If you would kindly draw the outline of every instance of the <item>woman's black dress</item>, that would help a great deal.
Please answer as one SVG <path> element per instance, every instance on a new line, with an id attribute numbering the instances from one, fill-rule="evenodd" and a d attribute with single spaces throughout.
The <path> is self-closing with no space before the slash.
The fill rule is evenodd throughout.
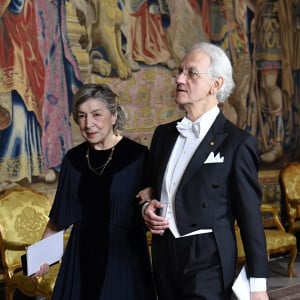
<path id="1" fill-rule="evenodd" d="M 148 151 L 146 147 L 124 137 L 115 147 L 112 159 L 107 166 L 101 176 L 95 174 L 88 166 L 86 157 L 88 147 L 90 163 L 94 167 L 100 166 L 106 162 L 111 150 L 98 151 L 90 148 L 86 142 L 70 150 L 65 157 L 63 163 L 56 194 L 50 215 L 50 219 L 52 223 L 66 228 L 73 224 L 71 234 L 64 254 L 60 271 L 56 283 L 52 299 L 71 300 L 155 300 L 155 296 L 150 262 L 144 229 L 135 196 L 139 190 L 143 188 L 144 174 Z"/>

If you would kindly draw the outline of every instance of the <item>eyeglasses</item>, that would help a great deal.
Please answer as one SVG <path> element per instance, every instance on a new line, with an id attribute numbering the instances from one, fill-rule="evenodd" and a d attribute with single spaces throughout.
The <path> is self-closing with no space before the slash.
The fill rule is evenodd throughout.
<path id="1" fill-rule="evenodd" d="M 180 68 L 178 68 L 178 70 L 177 77 L 183 73 L 186 78 L 189 79 L 195 79 L 196 77 L 200 77 L 202 75 L 210 75 L 210 73 L 208 72 L 201 72 L 193 68 L 186 69 Z"/>

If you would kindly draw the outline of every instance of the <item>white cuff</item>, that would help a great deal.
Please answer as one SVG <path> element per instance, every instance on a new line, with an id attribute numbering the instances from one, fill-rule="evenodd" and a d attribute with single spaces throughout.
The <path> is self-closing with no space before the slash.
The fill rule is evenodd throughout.
<path id="1" fill-rule="evenodd" d="M 250 277 L 250 291 L 253 292 L 257 292 L 266 291 L 267 289 L 267 279 L 265 278 L 258 278 Z"/>
<path id="2" fill-rule="evenodd" d="M 141 211 L 142 217 L 144 217 L 144 214 L 146 209 L 150 203 L 150 201 L 146 201 L 142 206 Z"/>

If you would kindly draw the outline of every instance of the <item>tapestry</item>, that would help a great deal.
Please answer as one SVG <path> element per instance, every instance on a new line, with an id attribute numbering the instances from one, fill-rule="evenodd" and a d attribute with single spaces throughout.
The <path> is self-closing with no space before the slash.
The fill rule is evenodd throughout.
<path id="1" fill-rule="evenodd" d="M 17 182 L 26 179 L 31 182 L 33 177 L 39 177 L 47 181 L 56 179 L 56 172 L 59 172 L 63 156 L 73 145 L 70 119 L 72 98 L 74 93 L 81 84 L 79 69 L 77 62 L 69 47 L 66 29 L 66 11 L 64 1 L 25 1 L 13 0 L 0 3 L 0 42 L 1 46 L 0 55 L 0 143 L 0 182 L 10 181 Z"/>

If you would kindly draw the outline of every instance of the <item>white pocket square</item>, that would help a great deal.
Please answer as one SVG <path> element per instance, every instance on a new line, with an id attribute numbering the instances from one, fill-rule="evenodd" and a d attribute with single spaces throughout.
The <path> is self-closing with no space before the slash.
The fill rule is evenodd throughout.
<path id="1" fill-rule="evenodd" d="M 221 157 L 220 154 L 221 153 L 219 153 L 215 155 L 213 154 L 215 153 L 211 152 L 205 161 L 204 164 L 211 163 L 223 163 L 224 161 L 224 156 Z"/>

